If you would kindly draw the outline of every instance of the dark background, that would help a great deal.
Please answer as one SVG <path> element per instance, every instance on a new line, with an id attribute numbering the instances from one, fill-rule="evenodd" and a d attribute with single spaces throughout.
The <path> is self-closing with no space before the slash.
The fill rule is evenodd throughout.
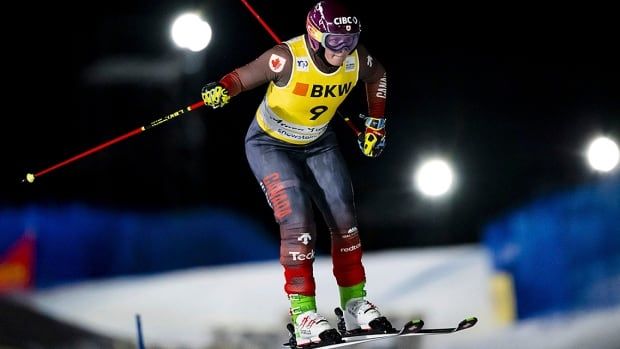
<path id="1" fill-rule="evenodd" d="M 387 1 L 362 4 L 347 0 L 363 24 L 362 42 L 388 70 L 388 141 L 386 151 L 378 160 L 363 157 L 349 129 L 337 116 L 333 121 L 354 181 L 360 228 L 367 250 L 406 246 L 421 246 L 477 242 L 486 222 L 538 197 L 597 180 L 600 176 L 589 171 L 582 153 L 590 137 L 601 132 L 620 140 L 620 106 L 617 25 L 609 8 L 546 8 L 528 3 L 454 5 L 446 3 L 426 4 Z M 38 178 L 34 185 L 18 183 L 28 171 L 35 173 L 90 148 L 200 100 L 201 86 L 252 60 L 275 43 L 239 0 L 211 1 L 141 1 L 86 3 L 76 6 L 22 4 L 18 25 L 5 23 L 5 107 L 1 145 L 3 164 L 0 206 L 19 207 L 34 203 L 58 205 L 77 201 L 115 210 L 161 211 L 202 206 L 223 207 L 254 218 L 277 235 L 276 224 L 245 159 L 243 138 L 266 87 L 261 87 L 238 96 L 223 110 L 198 110 Z M 433 203 L 415 194 L 411 182 L 413 166 L 428 153 L 445 155 L 454 162 L 459 180 L 453 196 Z M 214 31 L 212 41 L 203 54 L 184 59 L 185 53 L 175 49 L 169 35 L 169 24 L 182 9 L 200 9 Z M 250 2 L 282 40 L 301 34 L 311 1 L 255 1 Z M 359 85 L 340 110 L 351 117 L 366 110 L 364 91 Z M 114 60 L 115 67 L 132 65 L 141 69 L 123 75 L 100 69 Z M 191 62 L 202 62 L 191 72 Z"/>

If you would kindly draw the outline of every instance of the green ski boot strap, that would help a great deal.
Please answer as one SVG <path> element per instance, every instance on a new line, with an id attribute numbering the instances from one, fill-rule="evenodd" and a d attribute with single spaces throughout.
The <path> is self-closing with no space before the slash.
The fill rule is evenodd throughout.
<path id="1" fill-rule="evenodd" d="M 354 298 L 363 298 L 366 296 L 366 292 L 364 288 L 365 286 L 365 282 L 358 283 L 360 284 L 347 287 L 339 287 L 341 307 L 344 310 L 348 301 Z"/>
<path id="2" fill-rule="evenodd" d="M 290 308 L 291 318 L 294 324 L 298 315 L 308 311 L 316 311 L 316 305 L 315 296 L 308 296 L 296 294 L 290 294 L 289 297 L 291 307 Z"/>

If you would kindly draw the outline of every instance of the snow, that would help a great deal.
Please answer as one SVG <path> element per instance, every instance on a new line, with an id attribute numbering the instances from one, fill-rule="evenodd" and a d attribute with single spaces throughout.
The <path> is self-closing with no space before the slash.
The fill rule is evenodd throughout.
<path id="1" fill-rule="evenodd" d="M 264 262 L 192 269 L 145 276 L 86 282 L 38 291 L 24 296 L 23 300 L 47 314 L 105 335 L 133 340 L 136 335 L 135 315 L 140 313 L 145 343 L 170 348 L 215 348 L 220 343 L 226 343 L 226 348 L 273 348 L 287 340 L 288 303 L 283 290 L 283 270 L 278 260 Z M 365 254 L 368 298 L 398 326 L 412 318 L 423 318 L 427 327 L 452 327 L 465 317 L 476 316 L 481 320 L 474 328 L 450 335 L 400 338 L 360 344 L 358 348 L 416 348 L 427 349 L 542 348 L 548 349 L 585 348 L 620 349 L 620 309 L 606 309 L 599 312 L 521 322 L 508 326 L 500 324 L 496 319 L 489 289 L 492 272 L 489 257 L 483 247 L 475 245 L 441 248 L 396 250 Z M 332 310 L 339 302 L 336 283 L 331 273 L 331 260 L 326 256 L 316 256 L 315 268 L 318 308 L 335 326 L 336 320 Z"/>

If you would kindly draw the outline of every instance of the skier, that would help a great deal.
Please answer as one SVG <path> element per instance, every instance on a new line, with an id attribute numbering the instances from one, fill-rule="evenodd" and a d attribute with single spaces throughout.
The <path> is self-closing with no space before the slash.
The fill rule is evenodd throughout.
<path id="1" fill-rule="evenodd" d="M 385 68 L 358 41 L 361 30 L 360 21 L 341 4 L 330 0 L 318 2 L 307 14 L 305 35 L 297 36 L 266 51 L 255 60 L 228 73 L 219 80 L 202 87 L 202 97 L 205 104 L 215 109 L 226 105 L 231 97 L 269 82 L 266 93 L 256 112 L 245 139 L 246 156 L 251 168 L 267 198 L 280 229 L 280 261 L 284 268 L 285 283 L 284 288 L 290 302 L 290 313 L 298 346 L 316 344 L 325 345 L 340 341 L 340 335 L 317 310 L 313 272 L 316 231 L 311 199 L 318 205 L 330 231 L 333 272 L 337 282 L 347 330 L 379 332 L 393 331 L 391 324 L 366 297 L 365 285 L 366 279 L 362 259 L 362 247 L 356 220 L 353 191 L 349 174 L 339 148 L 335 134 L 329 124 L 337 109 L 360 79 L 365 83 L 369 116 L 365 118 L 365 131 L 358 140 L 360 148 L 367 157 L 378 157 L 385 146 L 386 126 L 385 109 L 387 85 Z"/>

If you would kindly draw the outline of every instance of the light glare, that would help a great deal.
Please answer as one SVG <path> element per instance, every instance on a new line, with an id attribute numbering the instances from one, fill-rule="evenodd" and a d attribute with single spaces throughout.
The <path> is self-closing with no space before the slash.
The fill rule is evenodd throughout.
<path id="1" fill-rule="evenodd" d="M 188 49 L 194 52 L 200 51 L 207 47 L 211 39 L 212 31 L 208 23 L 194 13 L 189 13 L 179 16 L 173 23 L 171 31 L 171 35 L 173 40 L 177 46 Z"/>
<path id="2" fill-rule="evenodd" d="M 614 169 L 618 164 L 620 157 L 620 152 L 617 144 L 612 140 L 606 137 L 598 137 L 591 142 L 587 151 L 587 158 L 590 166 L 595 170 L 603 172 L 608 172 Z"/>
<path id="3" fill-rule="evenodd" d="M 415 177 L 415 184 L 417 189 L 423 194 L 430 197 L 436 197 L 444 195 L 451 189 L 453 182 L 453 171 L 449 164 L 444 159 L 432 159 L 423 163 L 416 172 Z"/>

